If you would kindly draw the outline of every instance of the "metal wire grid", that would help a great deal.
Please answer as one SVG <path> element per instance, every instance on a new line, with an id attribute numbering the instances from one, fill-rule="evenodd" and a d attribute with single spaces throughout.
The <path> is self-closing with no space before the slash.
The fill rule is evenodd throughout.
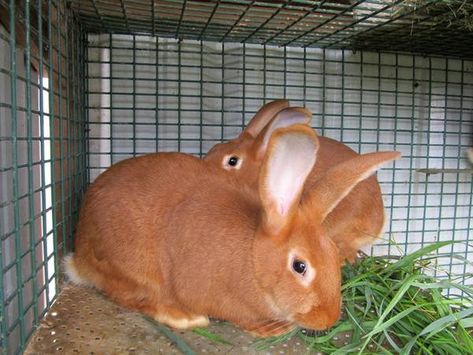
<path id="1" fill-rule="evenodd" d="M 153 0 L 143 1 L 123 0 L 119 2 L 112 0 L 73 0 L 73 6 L 78 11 L 81 21 L 91 33 L 145 34 L 184 39 L 207 40 L 223 42 L 257 43 L 267 45 L 378 50 L 391 51 L 407 51 L 473 58 L 473 22 L 471 15 L 473 8 L 468 1 L 458 0 L 328 0 L 319 1 L 299 0 L 280 1 L 252 0 Z"/>
<path id="2" fill-rule="evenodd" d="M 0 80 L 8 90 L 1 90 L 0 161 L 1 189 L 0 209 L 1 261 L 1 347 L 11 353 L 20 353 L 35 326 L 55 297 L 58 256 L 68 249 L 79 202 L 87 181 L 111 164 L 123 158 L 157 150 L 179 150 L 201 155 L 217 142 L 234 137 L 252 114 L 266 100 L 287 96 L 294 104 L 306 105 L 314 111 L 314 125 L 322 134 L 339 139 L 361 152 L 382 149 L 399 149 L 406 158 L 379 174 L 388 209 L 389 233 L 405 252 L 435 240 L 453 239 L 471 241 L 473 189 L 470 173 L 446 173 L 427 175 L 417 172 L 417 168 L 463 169 L 468 167 L 462 151 L 472 145 L 473 77 L 472 61 L 396 54 L 311 49 L 323 42 L 311 43 L 309 33 L 288 44 L 306 47 L 296 48 L 261 45 L 164 40 L 138 36 L 90 36 L 88 48 L 83 34 L 97 23 L 82 14 L 80 24 L 63 1 L 17 2 L 0 0 L 1 33 Z M 298 36 L 291 32 L 313 12 L 293 18 L 288 26 L 259 40 L 266 27 L 295 2 L 282 4 L 271 14 L 249 32 L 236 31 L 257 5 L 261 8 L 262 2 L 212 2 L 212 12 L 200 30 L 187 25 L 187 7 L 196 1 L 183 2 L 177 24 L 156 18 L 160 4 L 168 3 L 175 7 L 175 2 L 161 1 L 152 7 L 152 33 L 182 37 L 197 33 L 199 38 L 282 44 Z M 452 258 L 451 250 L 460 251 L 467 260 L 473 253 L 470 246 L 459 245 L 443 252 L 442 266 L 448 273 L 463 272 L 466 283 L 468 267 L 464 261 Z M 224 6 L 243 4 L 247 10 L 238 13 L 238 21 L 224 28 L 213 25 Z M 342 0 L 326 9 L 320 1 L 319 7 L 333 12 L 332 25 L 348 12 Z M 115 25 L 99 12 L 101 31 L 119 32 L 120 19 Z M 441 46 L 443 54 L 470 56 L 461 36 L 456 44 L 459 51 L 450 52 Z M 384 241 L 372 252 L 396 254 L 391 245 Z M 136 22 L 125 16 L 126 31 L 140 32 Z M 136 3 L 121 1 L 121 12 L 126 14 Z M 324 33 L 325 39 L 334 41 L 334 34 Z M 88 118 L 88 140 L 83 118 Z M 326 47 L 338 47 L 337 43 L 327 42 Z M 355 6 L 368 5 L 368 1 L 359 1 Z M 440 46 L 433 33 L 431 43 Z M 51 157 L 45 157 L 49 145 Z"/>
<path id="3" fill-rule="evenodd" d="M 195 41 L 179 41 L 141 36 L 103 35 L 89 35 L 87 88 L 89 133 L 88 166 L 91 181 L 108 166 L 122 159 L 150 152 L 178 150 L 201 156 L 214 144 L 235 137 L 255 111 L 267 100 L 286 97 L 295 105 L 305 105 L 314 112 L 313 124 L 320 134 L 341 140 L 359 152 L 393 149 L 401 151 L 404 159 L 395 163 L 393 168 L 384 168 L 378 175 L 384 195 L 388 221 L 386 239 L 373 248 L 372 253 L 392 255 L 411 251 L 436 240 L 469 240 L 470 245 L 461 244 L 441 250 L 442 257 L 439 267 L 449 273 L 463 274 L 463 281 L 469 284 L 467 263 L 452 256 L 453 250 L 471 260 L 473 182 L 464 150 L 472 145 L 473 115 L 473 61 L 396 54 L 312 49 L 280 48 L 247 44 L 224 44 Z M 461 172 L 448 172 L 426 175 L 417 169 L 467 169 Z M 388 238 L 394 239 L 399 247 L 389 243 Z"/>
<path id="4" fill-rule="evenodd" d="M 0 347 L 2 353 L 15 354 L 23 352 L 28 339 L 56 296 L 60 256 L 71 247 L 72 230 L 77 213 L 80 198 L 86 185 L 84 90 L 84 36 L 75 17 L 64 1 L 2 1 L 0 5 L 0 216 L 0 266 L 0 298 L 1 332 Z"/>

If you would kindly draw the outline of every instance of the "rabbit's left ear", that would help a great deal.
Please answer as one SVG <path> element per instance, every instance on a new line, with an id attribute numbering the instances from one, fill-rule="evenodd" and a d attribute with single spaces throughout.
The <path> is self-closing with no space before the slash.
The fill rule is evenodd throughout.
<path id="1" fill-rule="evenodd" d="M 264 210 L 263 227 L 269 235 L 277 235 L 284 227 L 288 226 L 299 204 L 305 181 L 314 165 L 319 144 L 315 132 L 309 127 L 305 125 L 296 125 L 275 130 L 269 141 L 267 151 L 261 168 L 259 180 L 259 191 Z"/>
<path id="2" fill-rule="evenodd" d="M 242 135 L 248 134 L 255 139 L 265 127 L 273 118 L 278 112 L 289 106 L 289 101 L 282 99 L 270 102 L 261 107 L 255 115 L 248 124 L 242 133 Z"/>
<path id="3" fill-rule="evenodd" d="M 271 137 L 274 131 L 279 128 L 288 127 L 298 124 L 308 124 L 312 117 L 311 111 L 302 107 L 289 107 L 291 108 L 286 108 L 277 113 L 274 117 L 266 126 L 257 137 L 253 145 L 254 155 L 257 160 L 261 160 L 266 152 Z"/>
<path id="4" fill-rule="evenodd" d="M 303 208 L 314 217 L 320 219 L 321 224 L 326 217 L 338 204 L 357 184 L 371 175 L 384 164 L 393 160 L 400 158 L 400 153 L 395 151 L 388 151 L 384 152 L 378 152 L 361 155 L 357 157 L 341 163 L 331 168 L 319 179 L 314 187 L 303 201 Z"/>

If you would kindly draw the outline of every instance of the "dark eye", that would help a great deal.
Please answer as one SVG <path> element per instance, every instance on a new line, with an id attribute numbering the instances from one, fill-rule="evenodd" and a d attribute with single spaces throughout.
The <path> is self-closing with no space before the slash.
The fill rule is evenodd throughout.
<path id="1" fill-rule="evenodd" d="M 304 275 L 306 271 L 306 264 L 302 261 L 298 260 L 294 260 L 293 264 L 292 266 L 294 271 L 300 274 Z"/>
<path id="2" fill-rule="evenodd" d="M 228 161 L 228 165 L 232 166 L 236 166 L 238 164 L 238 160 L 239 160 L 237 157 L 233 156 L 231 156 Z"/>

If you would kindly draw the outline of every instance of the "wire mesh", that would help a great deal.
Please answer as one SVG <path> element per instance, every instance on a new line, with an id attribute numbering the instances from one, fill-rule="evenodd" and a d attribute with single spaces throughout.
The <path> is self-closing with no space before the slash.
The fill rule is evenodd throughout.
<path id="1" fill-rule="evenodd" d="M 379 50 L 390 51 L 407 51 L 473 58 L 473 6 L 469 1 L 459 0 L 326 0 L 320 1 L 298 0 L 289 1 L 243 0 L 210 1 L 204 0 L 159 0 L 140 1 L 122 0 L 119 6 L 114 0 L 76 0 L 72 3 L 79 14 L 81 22 L 93 33 L 143 34 L 186 39 L 249 43 L 284 46 Z"/>
<path id="2" fill-rule="evenodd" d="M 0 257 L 1 338 L 0 349 L 7 354 L 21 353 L 34 329 L 56 297 L 58 285 L 58 264 L 60 256 L 71 246 L 72 229 L 76 218 L 79 201 L 86 183 L 85 150 L 84 89 L 83 34 L 79 30 L 79 24 L 65 1 L 0 1 L 0 219 Z"/>
<path id="3" fill-rule="evenodd" d="M 295 105 L 305 105 L 314 112 L 313 125 L 319 133 L 342 141 L 359 152 L 389 149 L 401 150 L 404 158 L 378 174 L 384 194 L 388 223 L 385 238 L 370 252 L 391 255 L 407 252 L 434 241 L 455 239 L 466 243 L 442 249 L 439 267 L 447 274 L 462 273 L 464 283 L 470 283 L 471 266 L 465 260 L 472 259 L 473 184 L 465 150 L 473 145 L 473 40 L 468 1 L 441 0 L 291 1 L 228 0 L 224 1 L 170 0 L 151 1 L 59 0 L 36 1 L 0 0 L 0 261 L 1 349 L 10 354 L 21 353 L 36 324 L 57 296 L 59 259 L 72 245 L 73 229 L 84 188 L 103 170 L 122 159 L 151 152 L 177 150 L 201 156 L 216 143 L 235 137 L 257 109 L 271 99 L 287 97 Z M 399 51 L 442 54 L 444 56 L 403 54 Z"/>
<path id="4" fill-rule="evenodd" d="M 378 175 L 384 195 L 388 223 L 384 240 L 374 247 L 373 254 L 394 255 L 412 251 L 430 242 L 453 239 L 471 243 L 442 249 L 439 269 L 449 273 L 463 274 L 468 283 L 466 271 L 471 271 L 463 260 L 456 259 L 451 252 L 462 252 L 466 259 L 471 259 L 472 171 L 466 157 L 466 149 L 472 145 L 473 111 L 473 61 L 399 54 L 266 46 L 195 41 L 180 41 L 142 36 L 112 35 L 89 35 L 88 58 L 88 82 L 89 140 L 88 169 L 91 181 L 108 166 L 123 159 L 150 152 L 177 150 L 201 156 L 216 143 L 236 137 L 249 119 L 265 101 L 285 97 L 294 105 L 305 105 L 313 111 L 313 125 L 320 134 L 342 141 L 358 152 L 396 149 L 402 153 L 403 159 L 395 163 L 393 168 L 382 169 Z M 389 243 L 390 237 L 397 243 Z"/>

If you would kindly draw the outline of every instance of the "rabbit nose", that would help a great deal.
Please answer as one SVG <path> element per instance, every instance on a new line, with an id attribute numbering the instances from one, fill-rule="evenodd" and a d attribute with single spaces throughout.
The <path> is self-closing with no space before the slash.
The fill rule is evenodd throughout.
<path id="1" fill-rule="evenodd" d="M 328 311 L 318 307 L 313 307 L 309 312 L 305 313 L 301 313 L 297 314 L 295 318 L 296 322 L 304 327 L 316 330 L 324 330 L 334 325 L 339 319 L 342 313 L 339 308 L 337 313 L 337 311 Z"/>

